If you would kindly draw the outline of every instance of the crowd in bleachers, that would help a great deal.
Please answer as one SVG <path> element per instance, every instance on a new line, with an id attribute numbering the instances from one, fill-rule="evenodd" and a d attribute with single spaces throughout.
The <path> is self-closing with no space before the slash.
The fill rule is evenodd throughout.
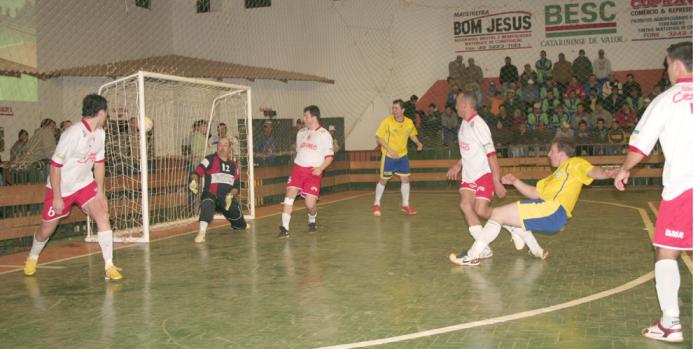
<path id="1" fill-rule="evenodd" d="M 426 110 L 415 111 L 416 96 L 410 97 L 414 108 L 410 114 L 407 106 L 405 115 L 414 120 L 425 143 L 430 146 L 456 146 L 456 136 L 460 121 L 455 110 L 457 93 L 464 91 L 471 91 L 477 94 L 480 115 L 490 126 L 494 142 L 502 156 L 542 156 L 539 145 L 546 144 L 554 137 L 569 137 L 578 144 L 580 153 L 606 155 L 623 153 L 629 136 L 651 100 L 669 86 L 668 78 L 664 75 L 646 95 L 632 73 L 625 74 L 624 83 L 612 69 L 612 63 L 601 48 L 597 58 L 591 61 L 584 50 L 579 51 L 578 57 L 570 62 L 562 52 L 555 63 L 551 61 L 543 49 L 534 64 L 524 64 L 521 71 L 513 64 L 510 57 L 506 57 L 497 80 L 492 80 L 485 84 L 482 71 L 473 58 L 468 58 L 468 65 L 464 65 L 462 55 L 448 64 L 448 87 L 446 104 L 439 106 L 431 102 Z"/>

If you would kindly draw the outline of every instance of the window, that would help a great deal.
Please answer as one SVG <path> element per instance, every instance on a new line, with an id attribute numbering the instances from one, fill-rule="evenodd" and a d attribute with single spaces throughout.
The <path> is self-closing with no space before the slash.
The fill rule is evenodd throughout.
<path id="1" fill-rule="evenodd" d="M 245 0 L 245 8 L 248 9 L 254 8 L 269 7 L 271 6 L 271 0 Z"/>
<path id="2" fill-rule="evenodd" d="M 135 0 L 135 4 L 138 8 L 139 7 L 146 9 L 150 9 L 151 7 L 151 0 Z"/>

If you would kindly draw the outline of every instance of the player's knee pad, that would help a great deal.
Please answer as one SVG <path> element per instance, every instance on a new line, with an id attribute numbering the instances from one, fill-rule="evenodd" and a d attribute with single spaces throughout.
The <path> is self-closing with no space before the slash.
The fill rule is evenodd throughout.
<path id="1" fill-rule="evenodd" d="M 294 203 L 294 198 L 291 198 L 285 197 L 283 201 L 283 205 L 287 205 L 292 206 Z"/>

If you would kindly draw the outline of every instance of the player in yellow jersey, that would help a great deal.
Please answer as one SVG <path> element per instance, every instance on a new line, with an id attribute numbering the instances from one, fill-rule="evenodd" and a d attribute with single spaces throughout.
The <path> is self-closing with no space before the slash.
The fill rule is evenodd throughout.
<path id="1" fill-rule="evenodd" d="M 402 205 L 401 210 L 411 216 L 417 213 L 409 204 L 410 182 L 409 180 L 410 172 L 408 157 L 407 143 L 409 138 L 415 143 L 419 152 L 424 147 L 417 137 L 417 131 L 411 119 L 404 116 L 405 104 L 401 99 L 393 101 L 392 107 L 392 114 L 384 119 L 378 128 L 375 134 L 377 143 L 381 148 L 382 154 L 380 172 L 380 179 L 376 186 L 375 201 L 372 209 L 375 216 L 381 216 L 381 211 L 380 204 L 382 195 L 387 183 L 395 173 L 401 180 Z"/>
<path id="2" fill-rule="evenodd" d="M 536 186 L 528 185 L 511 174 L 504 175 L 501 180 L 503 184 L 513 185 L 523 195 L 530 200 L 522 200 L 502 206 L 493 209 L 491 216 L 467 254 L 459 257 L 453 253 L 449 258 L 454 264 L 469 266 L 478 265 L 481 252 L 498 236 L 502 225 L 509 225 L 516 228 L 512 231 L 524 240 L 533 256 L 543 259 L 549 254 L 541 248 L 532 234 L 531 230 L 552 234 L 560 231 L 571 216 L 583 185 L 590 185 L 594 179 L 600 180 L 614 178 L 619 170 L 608 170 L 594 166 L 584 159 L 579 157 L 574 157 L 575 147 L 571 141 L 561 138 L 556 138 L 552 142 L 548 156 L 552 166 L 557 168 L 551 175 L 537 182 Z"/>

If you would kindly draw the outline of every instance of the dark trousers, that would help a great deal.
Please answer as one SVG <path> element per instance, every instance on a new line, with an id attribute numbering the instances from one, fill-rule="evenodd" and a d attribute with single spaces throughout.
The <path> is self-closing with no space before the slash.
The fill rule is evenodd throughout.
<path id="1" fill-rule="evenodd" d="M 206 190 L 202 195 L 202 199 L 200 205 L 200 211 L 199 220 L 209 223 L 213 220 L 214 212 L 217 211 L 222 212 L 231 225 L 232 229 L 245 229 L 246 223 L 238 202 L 234 199 L 228 210 L 225 209 L 225 197 L 218 197 Z"/>

